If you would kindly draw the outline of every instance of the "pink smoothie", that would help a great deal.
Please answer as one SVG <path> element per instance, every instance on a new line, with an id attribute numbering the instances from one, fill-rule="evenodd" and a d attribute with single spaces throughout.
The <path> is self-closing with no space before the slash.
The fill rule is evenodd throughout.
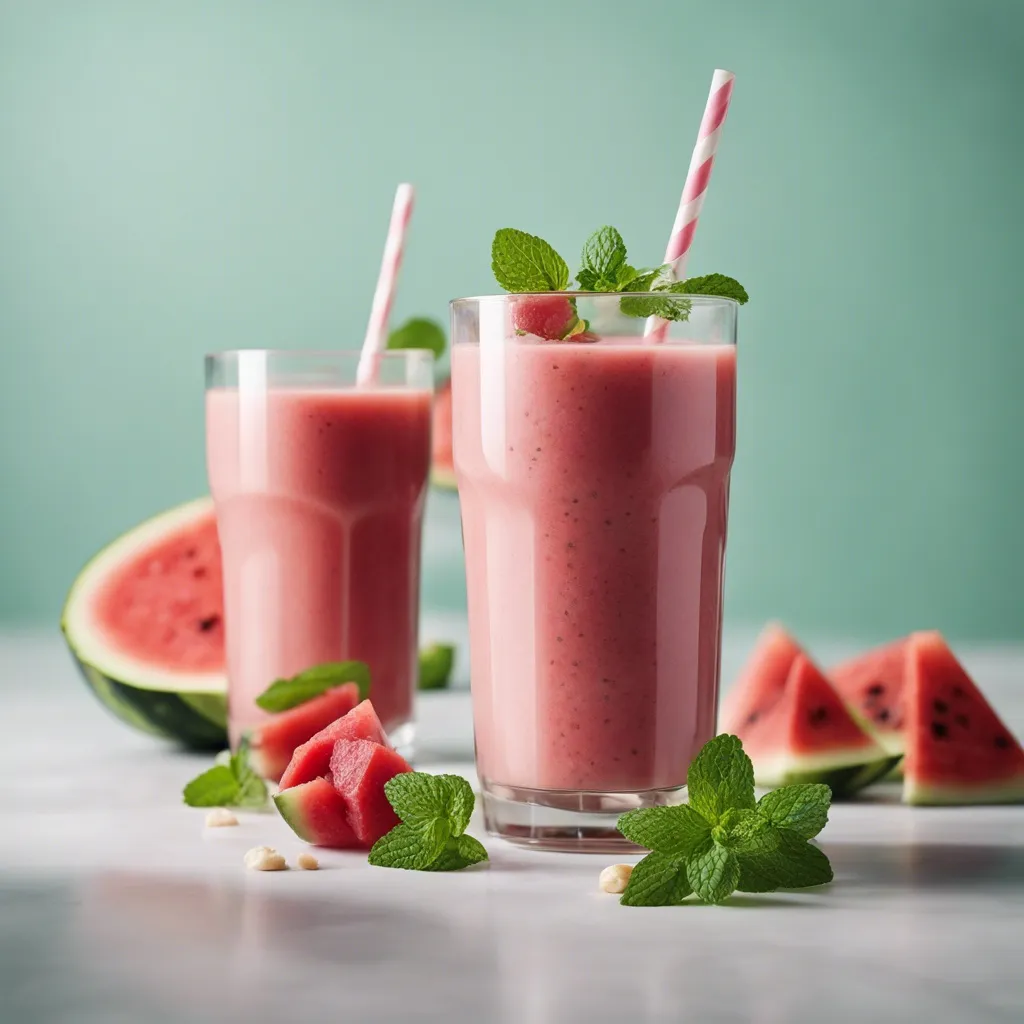
<path id="1" fill-rule="evenodd" d="M 472 645 L 471 671 L 478 766 L 485 784 L 533 789 L 632 792 L 683 786 L 692 756 L 715 732 L 729 476 L 735 445 L 735 349 L 731 346 L 646 344 L 637 338 L 608 338 L 594 344 L 541 343 L 525 339 L 494 345 L 460 344 L 453 349 L 454 453 L 463 521 Z"/>
<path id="2" fill-rule="evenodd" d="M 341 390 L 272 389 L 240 398 L 238 390 L 224 388 L 207 392 L 208 471 L 216 507 L 223 562 L 230 729 L 234 743 L 242 732 L 267 716 L 252 701 L 273 681 L 327 661 L 358 659 L 370 665 L 373 703 L 386 729 L 393 730 L 411 720 L 416 668 L 421 523 L 430 457 L 430 393 L 415 389 Z"/>

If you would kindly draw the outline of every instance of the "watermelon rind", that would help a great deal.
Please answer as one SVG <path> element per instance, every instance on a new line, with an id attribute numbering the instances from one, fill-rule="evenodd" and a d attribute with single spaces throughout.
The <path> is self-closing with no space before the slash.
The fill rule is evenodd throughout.
<path id="1" fill-rule="evenodd" d="M 308 825 L 300 803 L 301 787 L 295 787 L 278 792 L 273 796 L 273 800 L 281 816 L 297 836 L 304 841 L 311 844 L 315 843 L 315 839 Z"/>
<path id="2" fill-rule="evenodd" d="M 758 759 L 755 768 L 755 782 L 759 787 L 771 789 L 783 786 L 808 783 L 824 783 L 830 787 L 834 798 L 839 799 L 851 796 L 890 773 L 901 760 L 901 755 L 890 755 L 865 761 L 865 750 L 860 748 L 847 751 L 832 750 L 820 755 L 791 755 L 770 759 Z"/>
<path id="3" fill-rule="evenodd" d="M 172 508 L 136 526 L 97 553 L 80 572 L 69 591 L 61 616 L 61 629 L 73 657 L 85 681 L 102 704 L 120 720 L 142 732 L 174 740 L 194 749 L 218 749 L 226 746 L 226 675 L 222 672 L 179 672 L 145 663 L 112 645 L 93 618 L 94 603 L 104 584 L 123 563 L 168 536 L 212 515 L 212 499 L 205 497 Z"/>
<path id="4" fill-rule="evenodd" d="M 922 806 L 944 806 L 1020 803 L 1024 801 L 1024 777 L 1017 777 L 1006 781 L 987 785 L 969 786 L 958 786 L 945 784 L 941 786 L 931 786 L 909 778 L 904 780 L 903 801 L 908 804 Z"/>

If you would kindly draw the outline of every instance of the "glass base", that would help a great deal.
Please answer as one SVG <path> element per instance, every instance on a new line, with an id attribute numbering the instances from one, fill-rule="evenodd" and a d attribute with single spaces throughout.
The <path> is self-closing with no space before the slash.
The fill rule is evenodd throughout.
<path id="1" fill-rule="evenodd" d="M 416 725 L 411 720 L 391 730 L 388 734 L 388 740 L 397 752 L 408 761 L 412 760 L 415 754 Z"/>
<path id="2" fill-rule="evenodd" d="M 616 827 L 618 815 L 637 808 L 678 804 L 685 801 L 686 787 L 610 793 L 529 789 L 498 785 L 482 779 L 481 784 L 485 827 L 489 833 L 513 843 L 541 850 L 589 853 L 635 853 L 640 848 L 623 837 Z"/>

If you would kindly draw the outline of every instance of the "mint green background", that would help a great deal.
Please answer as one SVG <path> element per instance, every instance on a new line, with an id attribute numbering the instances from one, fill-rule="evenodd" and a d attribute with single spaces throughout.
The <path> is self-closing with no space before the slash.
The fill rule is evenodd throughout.
<path id="1" fill-rule="evenodd" d="M 690 269 L 727 271 L 744 281 L 753 299 L 742 315 L 739 434 L 728 567 L 728 616 L 734 624 L 780 617 L 797 629 L 873 637 L 933 625 L 960 637 L 1024 638 L 1024 341 L 1020 318 L 1024 190 L 1024 5 L 1017 0 L 801 0 L 481 3 L 476 0 L 66 2 L 0 0 L 0 620 L 53 622 L 72 575 L 95 548 L 141 518 L 204 490 L 200 355 L 227 346 L 354 346 L 362 336 L 394 183 L 411 179 L 420 192 L 396 314 L 445 317 L 449 297 L 492 290 L 487 249 L 494 229 L 510 224 L 545 235 L 571 259 L 594 226 L 614 222 L 641 263 L 658 259 L 668 233 L 713 67 L 737 72 L 736 94 Z M 433 502 L 425 595 L 432 606 L 458 606 L 463 599 L 454 501 Z"/>

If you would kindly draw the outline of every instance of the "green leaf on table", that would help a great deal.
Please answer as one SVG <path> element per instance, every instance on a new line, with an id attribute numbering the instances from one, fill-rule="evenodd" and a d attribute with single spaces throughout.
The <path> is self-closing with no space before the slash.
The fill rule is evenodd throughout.
<path id="1" fill-rule="evenodd" d="M 271 712 L 282 712 L 320 696 L 328 690 L 350 682 L 358 684 L 360 700 L 366 699 L 370 692 L 370 675 L 368 666 L 364 662 L 351 660 L 340 662 L 332 662 L 316 665 L 290 678 L 278 679 L 256 698 L 255 703 L 264 710 Z"/>
<path id="2" fill-rule="evenodd" d="M 627 812 L 620 816 L 617 827 L 620 832 L 632 842 L 653 851 L 677 858 L 688 856 L 703 843 L 710 833 L 711 824 L 689 805 L 643 808 Z"/>
<path id="3" fill-rule="evenodd" d="M 687 860 L 687 879 L 694 892 L 705 902 L 712 904 L 724 902 L 736 889 L 740 879 L 740 864 L 736 854 L 725 846 L 720 845 L 709 837 L 702 847 Z"/>
<path id="4" fill-rule="evenodd" d="M 217 763 L 185 785 L 183 792 L 183 800 L 188 806 L 199 807 L 230 806 L 256 808 L 262 808 L 267 802 L 267 790 L 265 782 L 250 767 L 248 759 L 248 741 L 243 738 L 236 753 L 228 755 L 226 763 Z"/>
<path id="5" fill-rule="evenodd" d="M 832 790 L 825 784 L 796 784 L 779 788 L 763 796 L 757 804 L 757 811 L 778 828 L 789 828 L 805 839 L 812 839 L 822 830 L 827 822 Z"/>
<path id="6" fill-rule="evenodd" d="M 426 871 L 453 871 L 462 869 L 488 860 L 487 852 L 480 842 L 471 836 L 463 834 L 450 838 L 439 856 L 427 866 Z"/>
<path id="7" fill-rule="evenodd" d="M 693 890 L 688 880 L 685 860 L 652 851 L 634 867 L 626 887 L 620 898 L 620 904 L 627 906 L 668 906 L 681 904 Z"/>
<path id="8" fill-rule="evenodd" d="M 755 808 L 753 766 L 738 737 L 728 734 L 721 734 L 708 742 L 690 765 L 687 781 L 689 805 L 712 824 L 718 824 L 725 812 L 731 808 Z"/>

